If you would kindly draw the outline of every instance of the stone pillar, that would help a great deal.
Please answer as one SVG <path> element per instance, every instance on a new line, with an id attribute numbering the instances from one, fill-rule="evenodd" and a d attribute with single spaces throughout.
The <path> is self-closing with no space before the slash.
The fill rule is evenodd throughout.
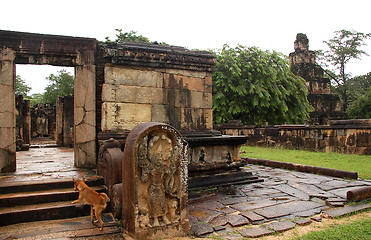
<path id="1" fill-rule="evenodd" d="M 60 146 L 63 146 L 63 97 L 58 97 L 56 101 L 56 125 L 55 134 L 56 144 Z"/>
<path id="2" fill-rule="evenodd" d="M 159 239 L 165 236 L 168 237 L 183 236 L 187 234 L 189 229 L 188 211 L 187 207 L 188 195 L 188 148 L 187 144 L 172 126 L 160 123 L 149 122 L 135 126 L 128 136 L 125 145 L 122 169 L 122 222 L 124 230 L 131 236 L 136 239 Z"/>
<path id="3" fill-rule="evenodd" d="M 31 110 L 30 104 L 30 100 L 24 100 L 24 110 L 23 135 L 23 139 L 25 144 L 31 144 L 31 121 L 30 108 Z"/>
<path id="4" fill-rule="evenodd" d="M 66 96 L 64 97 L 63 106 L 63 146 L 66 147 L 73 147 L 73 136 L 74 116 L 74 96 Z"/>
<path id="5" fill-rule="evenodd" d="M 96 104 L 95 67 L 93 64 L 83 64 L 75 67 L 74 102 L 74 152 L 75 166 L 83 168 L 92 168 L 96 167 L 96 161 L 97 157 L 96 152 L 96 116 L 95 112 Z M 90 58 L 94 59 L 94 52 Z"/>
<path id="6" fill-rule="evenodd" d="M 15 123 L 15 68 L 14 61 L 15 55 L 14 51 L 5 47 L 0 49 L 0 107 L 1 105 L 0 112 L 0 172 L 14 172 L 16 169 L 16 146 Z"/>

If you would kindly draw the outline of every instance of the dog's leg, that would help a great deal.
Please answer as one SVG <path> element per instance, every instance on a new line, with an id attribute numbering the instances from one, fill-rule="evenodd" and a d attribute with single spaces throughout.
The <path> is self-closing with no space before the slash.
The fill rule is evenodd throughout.
<path id="1" fill-rule="evenodd" d="M 92 224 L 93 223 L 96 223 L 94 221 L 93 210 L 93 206 L 89 206 L 91 207 L 90 215 Z"/>
<path id="2" fill-rule="evenodd" d="M 78 199 L 71 202 L 73 204 L 82 202 L 83 197 L 81 193 L 79 193 L 79 195 Z"/>
<path id="3" fill-rule="evenodd" d="M 96 224 L 98 221 L 102 224 L 101 225 L 100 231 L 102 231 L 104 227 L 104 223 L 101 218 L 102 213 L 103 209 L 99 207 L 100 208 L 96 208 L 94 209 L 95 211 L 95 215 L 97 219 L 95 222 Z"/>

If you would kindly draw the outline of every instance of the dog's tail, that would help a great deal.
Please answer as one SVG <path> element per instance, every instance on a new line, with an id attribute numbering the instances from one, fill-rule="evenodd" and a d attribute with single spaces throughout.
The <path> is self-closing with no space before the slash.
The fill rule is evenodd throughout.
<path id="1" fill-rule="evenodd" d="M 103 197 L 104 201 L 104 208 L 106 208 L 107 204 L 106 203 L 110 201 L 109 197 L 105 194 L 107 193 L 101 193 L 99 194 Z"/>

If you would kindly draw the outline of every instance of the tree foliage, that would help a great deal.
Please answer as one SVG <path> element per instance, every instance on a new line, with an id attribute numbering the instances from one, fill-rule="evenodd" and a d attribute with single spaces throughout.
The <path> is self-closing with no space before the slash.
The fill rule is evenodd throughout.
<path id="1" fill-rule="evenodd" d="M 244 124 L 253 124 L 260 125 L 266 122 L 272 125 L 286 123 L 291 124 L 303 122 L 304 119 L 308 118 L 309 112 L 312 109 L 307 100 L 307 90 L 304 79 L 293 74 L 290 70 L 289 64 L 286 58 L 282 54 L 275 52 L 263 51 L 255 47 L 251 47 L 247 48 L 240 45 L 234 48 L 224 45 L 224 48 L 215 53 L 217 59 L 216 68 L 213 75 L 213 109 L 214 121 L 217 123 L 224 123 L 234 119 L 238 119 L 242 120 Z"/>
<path id="2" fill-rule="evenodd" d="M 351 79 L 347 82 L 349 91 L 349 106 L 347 110 L 348 115 L 352 118 L 371 118 L 371 72 L 365 75 L 355 77 Z"/>
<path id="3" fill-rule="evenodd" d="M 109 42 L 121 43 L 124 42 L 137 42 L 150 43 L 150 41 L 148 38 L 141 35 L 137 35 L 137 33 L 136 31 L 124 32 L 123 34 L 122 29 L 115 29 L 116 33 L 117 32 L 116 36 L 116 40 L 113 41 L 108 38 L 110 37 L 106 37 L 106 41 Z"/>
<path id="4" fill-rule="evenodd" d="M 19 95 L 28 96 L 29 93 L 31 89 L 31 87 L 29 87 L 25 81 L 25 80 L 22 79 L 20 75 L 16 75 L 15 88 L 15 94 Z"/>
<path id="5" fill-rule="evenodd" d="M 333 81 L 336 85 L 337 90 L 339 93 L 343 103 L 342 110 L 345 112 L 349 104 L 349 87 L 347 83 L 351 77 L 351 74 L 346 71 L 346 67 L 349 62 L 354 59 L 360 59 L 364 55 L 369 55 L 360 48 L 366 45 L 365 41 L 371 37 L 370 33 L 367 34 L 355 31 L 355 30 L 350 31 L 348 30 L 341 30 L 339 31 L 335 31 L 333 38 L 329 40 L 323 42 L 327 44 L 328 49 L 320 54 L 319 57 L 327 63 L 333 66 L 332 72 L 336 72 L 336 76 L 331 76 L 333 77 Z"/>
<path id="6" fill-rule="evenodd" d="M 58 96 L 64 96 L 73 95 L 74 93 L 74 76 L 73 76 L 65 70 L 60 70 L 57 75 L 51 74 L 47 77 L 49 84 L 45 87 L 45 91 L 43 95 L 43 101 L 44 103 L 48 103 L 55 104 Z"/>

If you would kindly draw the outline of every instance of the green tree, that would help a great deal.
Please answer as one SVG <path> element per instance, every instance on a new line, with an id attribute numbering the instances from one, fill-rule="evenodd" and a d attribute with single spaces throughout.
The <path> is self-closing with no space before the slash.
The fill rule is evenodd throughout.
<path id="1" fill-rule="evenodd" d="M 352 118 L 360 119 L 367 118 L 365 119 L 371 118 L 371 87 L 369 87 L 365 93 L 365 94 L 361 96 L 355 101 L 351 104 L 350 105 L 347 111 L 348 115 Z"/>
<path id="2" fill-rule="evenodd" d="M 48 103 L 55 104 L 58 96 L 64 96 L 73 95 L 74 93 L 74 76 L 73 76 L 65 70 L 60 70 L 57 75 L 51 74 L 46 78 L 49 82 L 49 83 L 45 88 L 45 92 L 43 96 L 44 103 Z"/>
<path id="3" fill-rule="evenodd" d="M 150 41 L 148 38 L 141 35 L 137 35 L 137 33 L 136 31 L 124 32 L 123 34 L 122 29 L 116 29 L 114 30 L 118 32 L 116 35 L 116 40 L 113 41 L 108 38 L 110 37 L 106 37 L 106 42 L 113 42 L 117 43 L 128 42 L 137 42 L 150 43 Z"/>
<path id="4" fill-rule="evenodd" d="M 348 99 L 349 105 L 351 105 L 360 98 L 360 97 L 365 95 L 369 87 L 371 87 L 371 71 L 370 73 L 352 78 L 349 79 L 346 84 L 347 84 L 348 93 L 349 95 Z"/>
<path id="5" fill-rule="evenodd" d="M 368 74 L 352 78 L 347 82 L 347 86 L 349 95 L 348 99 L 349 101 L 349 106 L 347 109 L 347 114 L 352 118 L 371 118 L 371 72 Z"/>
<path id="6" fill-rule="evenodd" d="M 235 48 L 224 45 L 223 49 L 216 52 L 217 63 L 213 76 L 213 109 L 214 121 L 217 123 L 227 122 L 234 119 L 241 119 L 244 124 L 253 124 L 260 125 L 266 122 L 272 125 L 286 123 L 291 124 L 303 122 L 309 115 L 309 111 L 313 109 L 308 102 L 307 97 L 307 90 L 304 79 L 293 74 L 290 70 L 289 63 L 283 55 L 274 51 L 263 51 L 255 47 L 246 47 L 239 45 Z"/>
<path id="7" fill-rule="evenodd" d="M 45 103 L 44 100 L 44 94 L 40 93 L 35 93 L 31 95 L 28 99 L 30 99 L 30 106 L 33 107 L 38 104 L 41 103 Z"/>
<path id="8" fill-rule="evenodd" d="M 22 79 L 20 75 L 16 75 L 15 90 L 15 94 L 20 95 L 27 96 L 29 93 L 31 89 L 31 87 L 30 87 L 26 84 L 25 80 Z"/>
<path id="9" fill-rule="evenodd" d="M 366 34 L 353 30 L 351 31 L 347 30 L 334 31 L 335 36 L 331 39 L 323 42 L 327 45 L 328 49 L 320 54 L 319 57 L 327 63 L 331 64 L 335 68 L 331 70 L 336 73 L 336 76 L 332 76 L 338 92 L 342 100 L 342 110 L 345 112 L 349 104 L 349 87 L 347 83 L 351 77 L 351 74 L 346 71 L 346 67 L 349 62 L 354 59 L 360 59 L 364 55 L 369 55 L 360 48 L 366 45 L 365 41 L 371 37 L 370 33 Z"/>

